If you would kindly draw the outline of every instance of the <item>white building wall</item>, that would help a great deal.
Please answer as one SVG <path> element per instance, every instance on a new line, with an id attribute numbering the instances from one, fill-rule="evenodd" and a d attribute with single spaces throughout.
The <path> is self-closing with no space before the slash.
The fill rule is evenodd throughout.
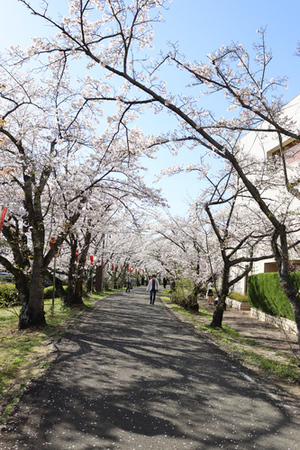
<path id="1" fill-rule="evenodd" d="M 271 129 L 269 125 L 264 122 L 254 130 L 244 135 L 239 142 L 240 147 L 244 153 L 259 161 L 264 161 L 274 153 L 279 150 L 279 144 L 277 134 L 268 132 L 264 133 L 259 131 L 267 128 Z M 300 94 L 295 97 L 282 108 L 283 115 L 282 117 L 283 125 L 288 125 L 289 130 L 299 133 L 300 127 Z M 291 174 L 300 161 L 300 143 L 296 144 L 292 138 L 283 137 L 283 146 L 293 145 L 292 149 L 286 150 L 286 160 Z M 274 260 L 270 259 L 254 263 L 251 274 L 255 274 L 273 271 L 275 271 L 276 264 Z M 233 287 L 233 292 L 246 293 L 246 281 L 247 280 L 243 279 Z M 281 196 L 280 191 L 273 190 L 267 191 L 267 197 L 279 202 L 281 201 Z M 294 198 L 289 207 L 293 209 L 299 208 L 300 212 L 300 202 Z M 234 277 L 234 270 L 231 276 Z"/>
<path id="2" fill-rule="evenodd" d="M 270 128 L 271 130 L 271 126 L 264 122 L 256 128 L 256 129 L 245 134 L 240 140 L 240 144 L 244 149 L 245 153 L 255 157 L 259 160 L 265 160 L 270 152 L 279 149 L 278 138 L 276 133 L 263 133 L 259 130 Z M 282 108 L 283 116 L 282 118 L 283 126 L 292 121 L 295 122 L 288 127 L 292 131 L 299 133 L 300 121 L 300 93 L 295 97 Z M 292 139 L 285 136 L 284 143 Z"/>

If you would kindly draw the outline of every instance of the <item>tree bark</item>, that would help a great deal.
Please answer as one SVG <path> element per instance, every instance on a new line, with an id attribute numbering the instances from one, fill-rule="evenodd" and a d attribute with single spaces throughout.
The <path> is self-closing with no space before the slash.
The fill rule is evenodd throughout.
<path id="1" fill-rule="evenodd" d="M 70 306 L 82 306 L 84 305 L 82 297 L 83 291 L 83 285 L 82 276 L 81 276 L 76 280 L 74 292 L 71 298 Z"/>
<path id="2" fill-rule="evenodd" d="M 216 306 L 210 326 L 216 328 L 222 328 L 223 315 L 225 310 L 226 310 L 226 298 L 228 294 L 229 290 L 230 265 L 225 261 L 224 260 L 224 264 L 222 280 L 222 285 L 221 290 L 219 296 L 218 303 Z"/>
<path id="3" fill-rule="evenodd" d="M 35 252 L 32 270 L 32 274 L 30 284 L 28 302 L 23 302 L 19 318 L 19 329 L 25 329 L 31 327 L 42 327 L 46 325 L 45 315 L 44 310 L 44 278 L 45 280 L 43 265 L 43 259 L 42 250 L 35 251 Z"/>
<path id="4" fill-rule="evenodd" d="M 83 248 L 80 253 L 80 255 L 76 256 L 76 251 L 78 242 L 74 235 L 70 235 L 71 259 L 70 257 L 68 280 L 68 289 L 66 302 L 68 306 L 84 306 L 82 295 L 83 291 L 84 268 L 86 261 L 88 252 L 91 238 L 91 233 L 87 230 L 85 237 Z M 76 257 L 78 260 L 76 265 Z"/>
<path id="5" fill-rule="evenodd" d="M 291 305 L 293 311 L 298 332 L 298 342 L 300 346 L 300 294 L 294 286 L 290 273 L 291 269 L 289 259 L 289 251 L 287 239 L 287 234 L 285 225 L 283 224 L 275 230 L 272 239 L 272 247 L 275 259 L 278 269 L 278 273 L 280 284 L 284 292 L 288 298 Z"/>
<path id="6" fill-rule="evenodd" d="M 203 288 L 202 283 L 198 283 L 198 284 L 194 286 L 193 292 L 188 296 L 188 309 L 191 311 L 197 312 L 199 311 L 199 307 L 197 299 L 198 298 L 198 294 L 202 291 Z"/>
<path id="7" fill-rule="evenodd" d="M 225 309 L 224 304 L 225 304 L 224 299 L 216 306 L 216 308 L 213 314 L 213 318 L 211 324 L 210 322 L 210 327 L 217 328 L 222 328 L 223 315 L 226 308 Z"/>
<path id="8" fill-rule="evenodd" d="M 103 290 L 103 266 L 101 265 L 96 267 L 96 283 L 95 288 L 97 292 L 102 292 Z"/>

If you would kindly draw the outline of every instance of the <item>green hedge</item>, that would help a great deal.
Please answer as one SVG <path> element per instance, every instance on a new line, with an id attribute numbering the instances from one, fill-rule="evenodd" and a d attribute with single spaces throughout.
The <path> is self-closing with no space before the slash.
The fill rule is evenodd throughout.
<path id="1" fill-rule="evenodd" d="M 261 274 L 253 275 L 248 277 L 248 281 L 247 290 L 249 303 L 254 307 L 264 312 L 273 316 L 286 318 L 294 321 L 294 317 L 292 309 L 288 299 L 281 288 L 279 280 L 278 273 L 263 273 Z M 300 289 L 300 273 L 291 273 L 294 285 L 297 289 Z"/>
<path id="2" fill-rule="evenodd" d="M 3 283 L 5 284 L 0 284 L 0 308 L 3 307 L 10 307 L 12 306 L 21 305 L 18 294 L 15 284 L 11 283 Z M 52 299 L 53 295 L 53 287 L 51 286 L 44 289 L 44 299 Z M 64 289 L 66 289 L 65 286 Z"/>
<path id="3" fill-rule="evenodd" d="M 53 297 L 53 286 L 49 286 L 44 289 L 44 299 L 52 299 Z M 63 287 L 65 291 L 67 290 L 67 286 L 63 286 Z M 56 289 L 55 294 L 57 297 L 58 295 L 57 290 Z"/>
<path id="4" fill-rule="evenodd" d="M 0 285 L 0 307 L 9 307 L 13 306 L 20 305 L 20 302 L 17 290 L 14 283 L 5 283 Z"/>

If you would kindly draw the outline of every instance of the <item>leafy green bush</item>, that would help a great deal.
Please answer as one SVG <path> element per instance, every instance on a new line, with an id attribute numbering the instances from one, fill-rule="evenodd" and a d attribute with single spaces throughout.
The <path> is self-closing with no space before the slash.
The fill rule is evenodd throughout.
<path id="1" fill-rule="evenodd" d="M 266 313 L 274 316 L 286 318 L 291 320 L 295 320 L 291 306 L 287 297 L 284 293 L 280 285 L 278 273 L 263 273 L 260 274 L 249 276 L 248 281 L 248 286 L 247 290 L 248 294 L 248 300 L 251 305 L 252 306 Z M 298 289 L 300 289 L 300 273 L 292 273 L 291 275 L 293 280 L 294 286 Z"/>
<path id="2" fill-rule="evenodd" d="M 50 287 L 46 287 L 44 290 L 44 299 L 52 299 L 53 295 L 53 286 L 48 286 Z"/>
<path id="3" fill-rule="evenodd" d="M 230 298 L 237 301 L 242 302 L 248 302 L 248 297 L 249 296 L 238 293 L 231 293 L 227 296 Z"/>
<path id="4" fill-rule="evenodd" d="M 186 279 L 182 278 L 177 279 L 175 285 L 175 291 L 172 291 L 171 296 L 171 301 L 176 304 L 188 310 L 193 311 L 198 311 L 199 307 L 197 301 L 195 293 L 195 283 L 191 280 Z"/>
<path id="5" fill-rule="evenodd" d="M 0 307 L 9 307 L 19 305 L 21 304 L 20 301 L 17 290 L 14 284 L 12 283 L 5 283 L 0 285 Z"/>
<path id="6" fill-rule="evenodd" d="M 53 286 L 49 286 L 44 289 L 44 299 L 52 299 L 53 297 Z M 64 286 L 64 290 L 66 291 L 67 287 Z M 58 297 L 57 290 L 56 292 L 56 293 Z"/>

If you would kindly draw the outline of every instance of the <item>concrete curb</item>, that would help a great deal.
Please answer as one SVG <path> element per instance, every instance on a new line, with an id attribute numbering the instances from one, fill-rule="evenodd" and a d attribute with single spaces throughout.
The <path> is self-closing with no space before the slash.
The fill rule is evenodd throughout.
<path id="1" fill-rule="evenodd" d="M 272 324 L 285 331 L 294 333 L 298 336 L 298 332 L 297 328 L 296 323 L 288 319 L 272 316 L 261 311 L 256 308 L 251 307 L 250 303 L 246 303 L 240 302 L 226 297 L 226 304 L 230 307 L 238 310 L 245 311 L 249 312 L 251 316 L 260 321 Z"/>

